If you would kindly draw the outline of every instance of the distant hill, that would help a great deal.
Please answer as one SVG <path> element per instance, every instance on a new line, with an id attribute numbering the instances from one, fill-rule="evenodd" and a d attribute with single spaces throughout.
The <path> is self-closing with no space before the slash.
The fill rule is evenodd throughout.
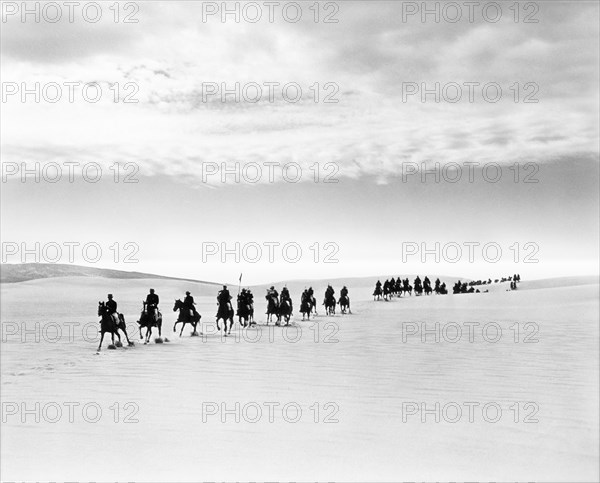
<path id="1" fill-rule="evenodd" d="M 163 276 L 138 272 L 131 272 L 119 270 L 107 269 L 67 264 L 31 263 L 23 264 L 0 264 L 0 283 L 14 283 L 40 279 L 62 277 L 99 277 L 113 279 L 152 279 L 175 280 L 216 285 L 216 283 L 197 280 Z"/>

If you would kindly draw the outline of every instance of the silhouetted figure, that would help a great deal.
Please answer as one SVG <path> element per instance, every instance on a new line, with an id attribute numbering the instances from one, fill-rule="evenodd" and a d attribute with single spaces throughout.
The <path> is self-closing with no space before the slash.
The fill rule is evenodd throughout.
<path id="1" fill-rule="evenodd" d="M 194 298 L 193 297 L 189 291 L 186 291 L 186 296 L 183 301 L 183 305 L 186 310 L 187 310 L 189 315 L 193 318 L 197 313 L 195 306 Z"/>
<path id="2" fill-rule="evenodd" d="M 373 293 L 374 299 L 380 299 L 383 293 L 382 290 L 382 285 L 380 281 L 378 280 L 376 283 L 375 289 Z"/>
<path id="3" fill-rule="evenodd" d="M 286 301 L 287 301 L 292 309 L 293 311 L 292 301 L 287 286 L 284 286 L 281 292 L 280 303 L 283 304 L 285 300 Z"/>
<path id="4" fill-rule="evenodd" d="M 113 299 L 113 295 L 112 294 L 108 294 L 107 296 L 108 300 L 105 305 L 108 310 L 108 313 L 112 315 L 117 313 L 117 302 Z M 114 319 L 117 320 L 117 318 Z"/>
<path id="5" fill-rule="evenodd" d="M 152 307 L 157 308 L 159 303 L 159 297 L 152 288 L 148 291 L 151 292 L 147 295 L 146 300 L 146 304 L 148 307 Z"/>

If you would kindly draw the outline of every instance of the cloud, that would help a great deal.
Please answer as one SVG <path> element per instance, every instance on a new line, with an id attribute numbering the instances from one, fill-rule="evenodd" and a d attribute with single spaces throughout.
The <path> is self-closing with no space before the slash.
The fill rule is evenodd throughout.
<path id="1" fill-rule="evenodd" d="M 180 177 L 182 173 L 200 177 L 199 163 L 297 162 L 306 170 L 315 162 L 339 164 L 341 176 L 385 179 L 397 172 L 405 162 L 453 162 L 469 160 L 509 163 L 523 159 L 539 161 L 580 153 L 598 155 L 598 86 L 597 4 L 574 9 L 561 4 L 544 4 L 537 24 L 514 23 L 505 8 L 502 22 L 421 23 L 417 17 L 403 23 L 400 2 L 341 3 L 337 24 L 314 23 L 306 7 L 302 22 L 221 23 L 217 18 L 203 24 L 201 5 L 188 2 L 163 4 L 141 3 L 136 24 L 113 23 L 106 7 L 102 23 L 62 22 L 58 24 L 7 22 L 2 29 L 3 79 L 15 82 L 99 82 L 103 99 L 94 105 L 82 101 L 79 87 L 75 103 L 22 103 L 13 96 L 3 106 L 2 140 L 3 162 L 27 160 L 42 162 L 89 158 L 108 166 L 116 160 L 135 162 L 148 174 Z M 233 96 L 206 95 L 206 85 L 231 88 L 257 82 L 264 89 L 257 103 L 234 102 Z M 271 101 L 264 83 L 298 83 L 304 95 L 299 102 L 288 102 L 279 90 Z M 442 97 L 438 103 L 430 93 L 423 104 L 420 93 L 405 99 L 407 81 L 431 90 L 438 81 Z M 443 102 L 444 86 L 450 82 L 462 86 L 461 102 Z M 498 103 L 485 100 L 482 85 L 496 82 L 503 90 Z M 119 82 L 121 99 L 131 93 L 137 104 L 113 103 L 114 84 Z M 478 82 L 473 103 L 464 82 Z M 339 102 L 323 103 L 328 95 Z"/>

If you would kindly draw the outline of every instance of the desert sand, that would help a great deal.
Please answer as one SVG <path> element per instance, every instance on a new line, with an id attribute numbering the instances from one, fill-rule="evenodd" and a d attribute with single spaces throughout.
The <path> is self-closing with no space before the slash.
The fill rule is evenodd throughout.
<path id="1" fill-rule="evenodd" d="M 241 333 L 237 323 L 229 339 L 214 333 L 215 286 L 168 280 L 116 280 L 88 277 L 65 277 L 1 285 L 2 309 L 2 345 L 1 358 L 3 419 L 1 439 L 2 476 L 6 480 L 195 481 L 218 480 L 324 480 L 363 481 L 480 480 L 598 481 L 599 440 L 598 280 L 588 278 L 523 281 L 517 291 L 507 292 L 508 284 L 497 284 L 490 293 L 396 298 L 389 302 L 373 302 L 371 294 L 376 278 L 348 280 L 353 315 L 320 316 L 304 323 L 297 312 L 303 281 L 288 283 L 296 309 L 291 328 L 259 326 Z M 133 327 L 149 286 L 160 293 L 166 343 L 141 345 L 137 332 L 130 335 L 136 346 L 107 350 L 96 353 L 97 302 L 112 292 L 129 326 Z M 203 336 L 191 338 L 189 326 L 181 339 L 172 333 L 174 297 L 181 297 L 191 289 L 203 318 Z M 464 415 L 455 423 L 448 421 L 454 414 L 435 422 L 435 415 L 408 414 L 415 405 L 434 409 L 436 404 L 463 407 Z M 410 334 L 423 323 L 430 329 L 441 323 L 440 341 Z M 495 423 L 484 420 L 481 407 L 489 402 L 502 408 L 501 418 Z M 256 319 L 264 325 L 264 288 L 256 286 Z M 493 343 L 483 337 L 482 327 L 503 329 L 500 338 Z M 313 283 L 319 304 L 327 281 Z M 84 418 L 82 406 L 101 409 L 99 420 L 92 409 Z M 471 423 L 464 403 L 476 404 Z M 473 342 L 466 331 L 466 322 L 475 328 Z M 461 339 L 454 341 L 456 325 L 464 329 Z M 34 410 L 22 420 L 22 407 Z M 332 280 L 337 295 L 341 286 Z"/>

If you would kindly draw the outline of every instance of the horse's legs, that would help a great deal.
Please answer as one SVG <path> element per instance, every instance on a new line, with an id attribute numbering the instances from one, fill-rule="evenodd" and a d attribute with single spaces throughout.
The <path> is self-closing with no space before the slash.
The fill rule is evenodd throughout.
<path id="1" fill-rule="evenodd" d="M 126 330 L 126 329 L 127 328 L 123 329 L 123 331 L 125 335 L 126 339 L 128 343 L 128 345 L 132 345 L 132 344 L 129 338 L 128 339 L 128 334 Z"/>
<path id="2" fill-rule="evenodd" d="M 100 351 L 101 349 L 102 344 L 105 333 L 104 331 L 101 331 L 101 338 L 97 351 Z"/>
<path id="3" fill-rule="evenodd" d="M 181 337 L 186 324 L 186 322 L 183 322 L 182 325 L 181 331 L 179 337 Z"/>

